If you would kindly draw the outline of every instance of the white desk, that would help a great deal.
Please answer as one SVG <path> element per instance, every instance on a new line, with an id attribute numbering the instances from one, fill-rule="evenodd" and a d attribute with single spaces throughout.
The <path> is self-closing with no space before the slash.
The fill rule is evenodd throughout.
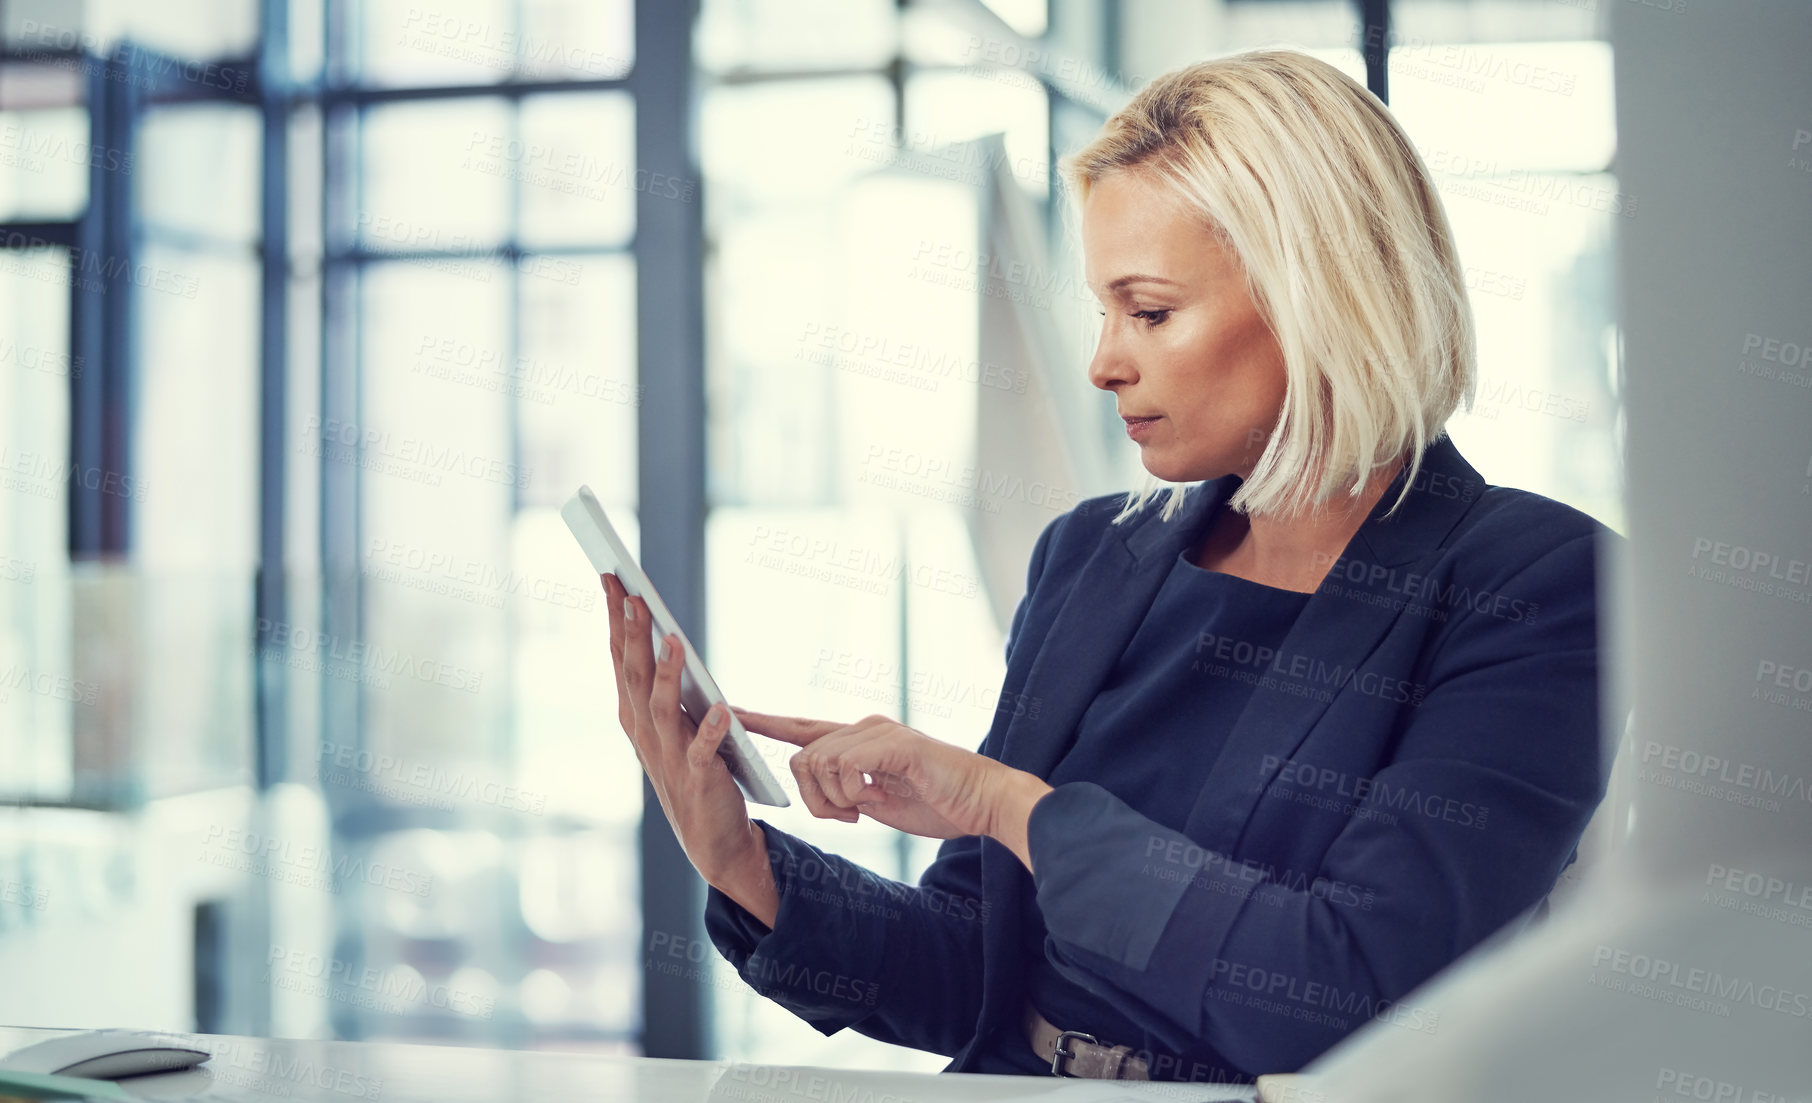
<path id="1" fill-rule="evenodd" d="M 428 1045 L 260 1039 L 230 1036 L 178 1035 L 215 1054 L 210 1061 L 193 1069 L 119 1081 L 121 1087 L 147 1099 L 314 1103 L 371 1100 L 381 1103 L 562 1103 L 569 1101 L 643 1103 L 930 1103 L 1001 1100 L 1065 1103 L 1135 1103 L 1157 1099 L 1184 1101 L 1254 1100 L 1253 1089 L 1210 1085 L 1095 1081 L 1038 1077 L 888 1072 L 450 1047 Z M 0 1053 L 70 1031 L 0 1027 Z"/>

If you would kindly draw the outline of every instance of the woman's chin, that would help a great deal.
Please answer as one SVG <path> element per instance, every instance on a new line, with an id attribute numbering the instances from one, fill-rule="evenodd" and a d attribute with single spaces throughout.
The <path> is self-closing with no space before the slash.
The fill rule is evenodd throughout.
<path id="1" fill-rule="evenodd" d="M 1149 474 L 1167 483 L 1186 484 L 1213 480 L 1228 473 L 1227 465 L 1205 464 L 1199 460 L 1193 463 L 1155 453 L 1150 447 L 1141 448 L 1141 464 Z"/>

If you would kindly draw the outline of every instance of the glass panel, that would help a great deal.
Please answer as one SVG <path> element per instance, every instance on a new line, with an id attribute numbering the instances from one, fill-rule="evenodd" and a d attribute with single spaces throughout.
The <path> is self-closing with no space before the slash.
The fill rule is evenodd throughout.
<path id="1" fill-rule="evenodd" d="M 698 202 L 696 181 L 645 177 L 635 169 L 633 99 L 625 94 L 561 94 L 526 97 L 521 106 L 519 139 L 503 133 L 487 134 L 471 148 L 470 170 L 516 181 L 521 199 L 521 233 L 524 247 L 576 244 L 627 245 L 634 231 L 636 193 L 645 189 L 653 196 L 680 202 Z"/>
<path id="2" fill-rule="evenodd" d="M 557 511 L 581 483 L 588 484 L 604 503 L 634 504 L 637 496 L 637 420 L 642 389 L 638 382 L 634 262 L 627 255 L 591 258 L 554 257 L 567 279 L 522 279 L 519 283 L 522 307 L 521 352 L 513 360 L 499 350 L 437 346 L 433 352 L 450 376 L 515 395 L 526 483 L 521 496 L 524 505 Z M 572 542 L 562 529 L 560 543 Z"/>
<path id="3" fill-rule="evenodd" d="M 860 68 L 880 66 L 893 54 L 897 38 L 894 0 L 705 0 L 695 37 L 696 62 L 704 70 L 727 70 L 745 67 L 774 68 Z"/>
<path id="4" fill-rule="evenodd" d="M 208 59 L 246 56 L 255 51 L 258 31 L 258 6 L 239 0 L 162 0 L 151 6 L 132 0 L 91 0 L 84 15 L 84 27 L 98 37 L 110 39 L 117 35 L 177 57 Z"/>
<path id="5" fill-rule="evenodd" d="M 516 66 L 517 38 L 508 0 L 440 0 L 428 6 L 412 0 L 368 0 L 363 5 L 359 39 L 363 82 L 380 85 L 484 84 L 506 79 Z"/>
<path id="6" fill-rule="evenodd" d="M 141 673 L 131 693 L 146 793 L 160 794 L 249 781 L 253 720 L 251 689 L 254 569 L 257 557 L 258 391 L 257 353 L 258 270 L 255 261 L 150 247 L 143 250 L 141 269 L 153 274 L 136 296 L 143 337 L 135 442 L 133 559 L 140 588 L 132 603 L 142 653 L 133 665 Z"/>
<path id="7" fill-rule="evenodd" d="M 509 229 L 510 185 L 506 177 L 473 170 L 488 136 L 510 133 L 512 113 L 508 103 L 492 100 L 410 103 L 374 108 L 367 113 L 362 134 L 363 202 L 358 214 L 358 238 L 365 248 L 378 251 L 441 252 L 472 258 L 488 253 L 504 241 Z"/>
<path id="8" fill-rule="evenodd" d="M 251 243 L 258 239 L 258 187 L 262 126 L 256 110 L 243 106 L 209 104 L 149 110 L 143 120 L 135 176 L 144 224 L 155 229 L 180 231 L 228 241 Z"/>
<path id="9" fill-rule="evenodd" d="M 902 136 L 889 124 L 875 125 L 856 135 L 852 144 L 858 157 L 877 162 L 887 162 L 898 144 L 910 150 L 897 161 L 908 170 L 955 182 L 984 186 L 994 171 L 1002 167 L 1029 193 L 1041 200 L 1048 191 L 1050 126 L 1048 96 L 1041 87 L 1016 86 L 954 73 L 916 75 L 906 86 L 906 128 Z M 1004 163 L 973 145 L 956 145 L 996 132 L 1005 134 Z"/>
<path id="10" fill-rule="evenodd" d="M 633 65 L 633 0 L 521 0 L 522 37 L 519 52 L 523 76 L 539 80 L 572 79 L 614 79 L 626 76 Z"/>
<path id="11" fill-rule="evenodd" d="M 710 408 L 722 412 L 710 425 L 710 494 L 712 503 L 818 505 L 834 500 L 832 467 L 836 435 L 830 431 L 835 360 L 816 342 L 835 341 L 841 253 L 832 212 L 821 208 L 737 220 L 720 230 L 709 284 L 712 294 L 711 313 L 717 335 L 709 363 Z"/>
<path id="12" fill-rule="evenodd" d="M 0 112 L 0 220 L 59 220 L 76 218 L 86 206 L 90 165 L 130 175 L 134 167 L 129 153 L 90 144 L 86 111 L 80 108 Z"/>
<path id="13" fill-rule="evenodd" d="M 289 18 L 288 27 L 290 54 L 290 79 L 301 84 L 313 83 L 321 77 L 325 59 L 325 0 L 288 0 Z"/>
<path id="14" fill-rule="evenodd" d="M 890 125 L 894 117 L 892 88 L 883 80 L 864 77 L 790 82 L 769 85 L 713 88 L 705 93 L 700 110 L 700 154 L 714 208 L 733 213 L 757 202 L 801 204 L 838 189 L 852 177 L 872 170 L 873 163 L 853 154 L 855 137 L 875 125 Z"/>
<path id="15" fill-rule="evenodd" d="M 631 68 L 634 50 L 631 0 L 520 0 L 441 0 L 429 6 L 410 0 L 367 0 L 362 25 L 363 74 L 367 83 L 382 85 L 458 85 L 485 84 L 512 78 L 540 80 L 605 80 L 623 78 Z"/>
<path id="16" fill-rule="evenodd" d="M 1393 45 L 1390 56 L 1390 106 L 1434 171 L 1463 179 L 1531 172 L 1595 172 L 1608 166 L 1615 146 L 1610 45 L 1604 42 L 1488 43 L 1436 43 L 1412 39 Z"/>
<path id="17" fill-rule="evenodd" d="M 1009 24 L 1017 33 L 1030 37 L 1036 37 L 1044 33 L 1048 24 L 1048 0 L 985 0 L 987 6 Z"/>
<path id="18" fill-rule="evenodd" d="M 366 634 L 366 747 L 406 762 L 493 772 L 506 735 L 508 684 L 506 605 L 499 591 L 507 579 L 508 525 L 513 497 L 526 477 L 512 457 L 509 398 L 494 390 L 463 385 L 436 375 L 432 351 L 441 341 L 490 349 L 506 347 L 507 271 L 499 265 L 468 263 L 469 274 L 416 264 L 383 264 L 368 269 L 364 287 L 362 360 L 365 401 L 360 425 L 323 426 L 329 461 L 358 464 L 361 477 Z"/>
<path id="19" fill-rule="evenodd" d="M 1349 50 L 1356 59 L 1362 32 L 1355 18 L 1355 5 L 1348 0 L 1289 0 L 1289 2 L 1229 3 L 1221 5 L 1220 49 L 1225 51 L 1272 46 L 1291 46 L 1313 53 L 1333 49 Z M 1363 59 L 1354 78 L 1364 83 Z"/>
<path id="20" fill-rule="evenodd" d="M 7 798 L 65 799 L 70 795 L 72 762 L 71 723 L 74 710 L 92 711 L 99 699 L 72 680 L 67 534 L 70 383 L 87 366 L 69 357 L 69 262 L 64 251 L 40 250 L 31 252 L 0 252 L 0 732 L 0 793 Z"/>

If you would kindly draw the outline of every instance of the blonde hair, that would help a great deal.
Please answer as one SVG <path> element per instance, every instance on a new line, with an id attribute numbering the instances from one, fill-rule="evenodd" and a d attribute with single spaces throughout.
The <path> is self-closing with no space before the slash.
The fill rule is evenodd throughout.
<path id="1" fill-rule="evenodd" d="M 1476 383 L 1475 328 L 1449 221 L 1423 161 L 1386 107 L 1361 85 L 1327 62 L 1293 50 L 1252 50 L 1186 66 L 1156 78 L 1110 119 L 1090 145 L 1059 162 L 1078 213 L 1092 184 L 1110 172 L 1138 170 L 1182 200 L 1238 258 L 1254 303 L 1279 343 L 1287 374 L 1284 403 L 1261 458 L 1228 503 L 1236 511 L 1294 516 L 1327 501 L 1345 485 L 1356 499 L 1375 471 L 1407 456 L 1409 466 L 1392 513 L 1414 483 L 1424 446 L 1437 438 L 1461 401 L 1471 410 Z M 1142 508 L 1163 484 L 1150 474 L 1114 520 L 1120 522 Z M 1189 485 L 1172 484 L 1162 519 L 1175 515 Z"/>

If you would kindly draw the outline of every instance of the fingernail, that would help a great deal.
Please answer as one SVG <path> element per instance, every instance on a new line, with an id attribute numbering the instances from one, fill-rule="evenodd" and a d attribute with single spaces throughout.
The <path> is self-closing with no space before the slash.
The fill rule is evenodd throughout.
<path id="1" fill-rule="evenodd" d="M 667 639 L 663 639 L 659 655 L 659 661 L 664 662 L 668 661 L 671 651 L 671 641 Z"/>
<path id="2" fill-rule="evenodd" d="M 632 621 L 635 619 L 634 613 L 633 600 L 630 596 L 625 596 L 624 601 L 624 615 L 627 620 Z"/>
<path id="3" fill-rule="evenodd" d="M 714 724 L 720 721 L 723 713 L 723 709 L 721 704 L 714 703 L 710 708 L 705 717 L 706 724 Z"/>

